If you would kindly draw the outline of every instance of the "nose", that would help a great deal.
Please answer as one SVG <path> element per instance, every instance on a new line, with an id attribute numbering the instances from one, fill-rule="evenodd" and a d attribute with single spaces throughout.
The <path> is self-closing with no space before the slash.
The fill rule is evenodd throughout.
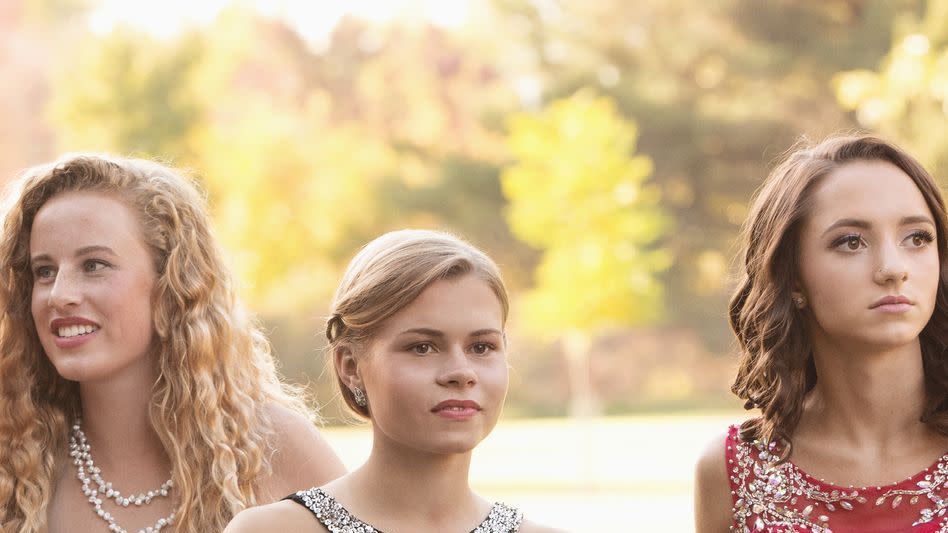
<path id="1" fill-rule="evenodd" d="M 64 271 L 59 271 L 56 275 L 48 294 L 48 306 L 58 309 L 61 309 L 76 305 L 80 303 L 82 299 L 81 289 L 75 277 Z"/>
<path id="2" fill-rule="evenodd" d="M 892 283 L 901 283 L 906 281 L 909 275 L 907 265 L 903 255 L 904 251 L 897 246 L 885 246 L 880 248 L 881 251 L 877 268 L 874 273 L 874 280 L 877 284 L 884 285 Z"/>
<path id="3" fill-rule="evenodd" d="M 477 374 L 471 363 L 467 355 L 462 348 L 458 347 L 452 349 L 447 353 L 437 380 L 439 384 L 444 386 L 463 387 L 473 386 L 477 381 Z"/>

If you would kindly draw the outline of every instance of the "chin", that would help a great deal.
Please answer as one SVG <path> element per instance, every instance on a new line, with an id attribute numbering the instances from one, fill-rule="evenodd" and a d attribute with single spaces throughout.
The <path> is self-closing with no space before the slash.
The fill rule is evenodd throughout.
<path id="1" fill-rule="evenodd" d="M 99 381 L 107 379 L 118 374 L 123 367 L 107 361 L 97 360 L 98 358 L 91 355 L 75 355 L 52 357 L 51 361 L 59 376 L 66 380 L 82 383 Z"/>
<path id="2" fill-rule="evenodd" d="M 53 364 L 59 376 L 66 380 L 76 382 L 87 382 L 100 380 L 107 375 L 107 372 L 103 372 L 99 369 L 86 364 L 64 363 L 60 362 L 59 364 Z"/>
<path id="3" fill-rule="evenodd" d="M 433 453 L 446 455 L 455 454 L 462 454 L 471 452 L 479 443 L 483 439 L 472 436 L 463 437 L 459 436 L 453 436 L 449 438 L 438 438 L 432 439 L 422 445 L 423 448 Z"/>
<path id="4" fill-rule="evenodd" d="M 875 332 L 872 336 L 865 338 L 863 342 L 868 345 L 877 347 L 883 350 L 888 350 L 906 347 L 918 343 L 920 331 L 913 328 L 879 328 L 883 330 Z"/>

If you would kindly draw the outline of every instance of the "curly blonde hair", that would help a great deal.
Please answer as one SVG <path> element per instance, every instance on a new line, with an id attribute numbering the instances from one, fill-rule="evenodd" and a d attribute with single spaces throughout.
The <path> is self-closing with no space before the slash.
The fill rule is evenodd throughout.
<path id="1" fill-rule="evenodd" d="M 934 219 L 941 272 L 933 315 L 920 335 L 926 395 L 921 421 L 943 436 L 948 434 L 948 277 L 948 218 L 943 197 L 933 178 L 910 154 L 885 141 L 868 135 L 833 136 L 815 145 L 802 142 L 771 172 L 756 197 L 742 234 L 744 253 L 740 282 L 730 302 L 729 319 L 741 347 L 739 367 L 731 391 L 745 401 L 745 409 L 760 408 L 762 415 L 742 423 L 741 438 L 783 442 L 783 457 L 788 457 L 792 445 L 791 436 L 801 417 L 805 397 L 814 387 L 818 378 L 812 355 L 812 347 L 802 316 L 792 302 L 791 294 L 798 277 L 800 228 L 812 210 L 812 191 L 827 175 L 842 166 L 855 161 L 881 161 L 891 163 L 910 177 L 921 193 Z"/>
<path id="2" fill-rule="evenodd" d="M 237 300 L 234 285 L 211 230 L 204 198 L 190 181 L 165 166 L 150 161 L 98 155 L 78 155 L 28 170 L 16 184 L 0 235 L 0 414 L 0 530 L 23 533 L 45 531 L 55 469 L 65 457 L 69 422 L 80 413 L 78 385 L 59 376 L 41 348 L 30 309 L 32 285 L 29 250 L 31 226 L 38 210 L 53 197 L 66 191 L 93 191 L 116 195 L 138 215 L 147 248 L 151 251 L 157 274 L 153 315 L 158 372 L 148 416 L 173 464 L 172 475 L 176 496 L 176 530 L 180 532 L 220 531 L 239 510 L 256 504 L 255 479 L 269 472 L 270 438 L 274 429 L 267 410 L 277 404 L 315 418 L 298 390 L 279 381 L 267 339 Z"/>

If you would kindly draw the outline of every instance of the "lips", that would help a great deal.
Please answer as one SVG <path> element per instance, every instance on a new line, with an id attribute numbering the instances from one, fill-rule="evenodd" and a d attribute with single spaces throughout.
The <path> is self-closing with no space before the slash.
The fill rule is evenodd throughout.
<path id="1" fill-rule="evenodd" d="M 463 400 L 452 399 L 441 402 L 431 409 L 431 412 L 436 413 L 444 411 L 451 412 L 451 411 L 461 413 L 472 411 L 480 411 L 481 407 L 477 402 L 470 400 Z"/>
<path id="2" fill-rule="evenodd" d="M 901 295 L 894 296 L 890 295 L 879 299 L 870 306 L 870 309 L 874 309 L 882 307 L 901 307 L 914 305 L 913 302 L 906 297 Z"/>
<path id="3" fill-rule="evenodd" d="M 65 317 L 52 320 L 50 324 L 50 332 L 59 339 L 71 338 L 90 334 L 101 329 L 99 325 L 93 321 L 80 317 Z"/>
<path id="4" fill-rule="evenodd" d="M 470 400 L 458 400 L 452 399 L 441 402 L 431 409 L 432 412 L 436 412 L 444 410 L 458 410 L 471 409 L 479 411 L 482 409 L 477 402 Z"/>

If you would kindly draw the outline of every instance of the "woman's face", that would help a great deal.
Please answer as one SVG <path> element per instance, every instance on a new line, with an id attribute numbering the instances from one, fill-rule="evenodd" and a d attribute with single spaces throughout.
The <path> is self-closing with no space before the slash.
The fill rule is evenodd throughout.
<path id="1" fill-rule="evenodd" d="M 146 359 L 154 332 L 151 318 L 152 294 L 156 279 L 152 258 L 143 241 L 139 224 L 133 212 L 113 195 L 96 192 L 66 192 L 53 197 L 42 206 L 35 217 L 30 236 L 31 269 L 33 274 L 32 315 L 40 341 L 49 359 L 63 378 L 81 382 L 91 382 L 113 378 L 132 368 L 149 370 Z"/>
<path id="2" fill-rule="evenodd" d="M 358 372 L 366 393 L 376 436 L 404 447 L 431 453 L 463 453 L 471 450 L 494 428 L 501 411 L 508 386 L 508 377 L 501 304 L 486 282 L 472 274 L 460 278 L 437 281 L 430 286 L 412 303 L 388 319 L 378 333 L 374 335 L 358 363 Z"/>
<path id="3" fill-rule="evenodd" d="M 812 209 L 802 228 L 800 240 L 800 291 L 805 298 L 811 334 L 845 349 L 887 349 L 915 342 L 932 315 L 935 303 L 940 267 L 934 220 L 921 192 L 909 176 L 893 164 L 881 161 L 859 161 L 845 164 L 825 177 L 814 190 Z"/>

